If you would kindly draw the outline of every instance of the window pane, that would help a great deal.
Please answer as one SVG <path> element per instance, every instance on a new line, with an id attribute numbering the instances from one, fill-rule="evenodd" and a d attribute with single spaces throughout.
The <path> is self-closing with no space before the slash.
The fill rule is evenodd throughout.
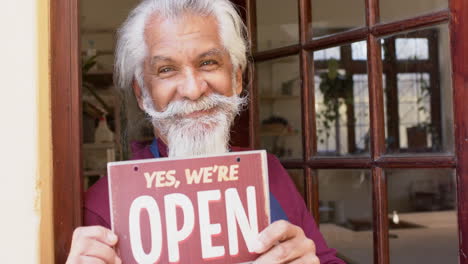
<path id="1" fill-rule="evenodd" d="M 454 142 L 452 98 L 451 68 L 448 29 L 447 24 L 435 27 L 402 34 L 385 38 L 384 47 L 387 55 L 383 61 L 385 107 L 386 137 L 387 153 L 432 153 L 436 152 L 453 153 Z"/>
<path id="2" fill-rule="evenodd" d="M 113 71 L 114 58 L 113 49 L 114 51 L 115 36 L 112 34 L 89 34 L 85 32 L 81 36 L 81 53 L 87 57 L 91 57 L 94 51 L 100 55 L 96 57 L 96 64 L 89 71 L 89 73 L 109 73 Z"/>
<path id="3" fill-rule="evenodd" d="M 365 26 L 365 2 L 361 0 L 348 0 L 344 1 L 340 0 L 311 0 L 312 20 L 313 37 L 315 38 L 336 33 L 341 32 L 355 28 Z"/>
<path id="4" fill-rule="evenodd" d="M 258 51 L 273 49 L 298 43 L 299 39 L 298 26 L 298 10 L 297 1 L 269 0 L 256 0 L 257 20 L 257 45 Z"/>
<path id="5" fill-rule="evenodd" d="M 413 0 L 409 1 L 403 0 L 380 0 L 380 16 L 381 22 L 386 22 L 408 18 L 429 13 L 442 10 L 443 9 L 448 8 L 448 0 Z"/>
<path id="6" fill-rule="evenodd" d="M 127 17 L 130 11 L 138 1 L 103 1 L 83 0 L 79 2 L 80 24 L 81 51 L 83 55 L 94 50 L 100 55 L 96 59 L 96 65 L 92 67 L 91 71 L 111 73 L 113 71 L 115 42 L 115 33 L 125 20 Z M 112 4 L 112 8 L 108 7 Z"/>
<path id="7" fill-rule="evenodd" d="M 261 147 L 266 149 L 278 157 L 283 159 L 302 158 L 303 149 L 302 146 L 302 128 L 300 86 L 299 61 L 298 55 L 259 63 L 257 65 L 259 96 L 260 135 Z"/>
<path id="8" fill-rule="evenodd" d="M 359 41 L 361 42 L 352 43 L 351 47 L 352 49 L 352 59 L 355 60 L 366 60 L 367 58 L 367 46 L 366 41 Z"/>
<path id="9" fill-rule="evenodd" d="M 359 41 L 361 42 L 352 43 L 351 47 L 352 49 L 352 59 L 355 60 L 367 60 L 367 42 L 365 41 Z M 382 48 L 381 52 L 382 56 L 382 58 L 383 60 L 385 56 L 385 52 L 383 48 Z M 383 44 L 383 39 L 382 42 Z"/>
<path id="10" fill-rule="evenodd" d="M 287 170 L 289 175 L 293 181 L 297 189 L 303 198 L 304 200 L 305 198 L 305 183 L 304 170 L 300 169 L 289 169 Z"/>
<path id="11" fill-rule="evenodd" d="M 396 58 L 399 60 L 425 60 L 429 59 L 429 48 L 428 43 L 429 43 L 427 38 L 396 38 Z"/>
<path id="12" fill-rule="evenodd" d="M 317 138 L 317 155 L 337 156 L 348 155 L 367 155 L 369 152 L 369 112 L 367 67 L 366 63 L 367 53 L 361 51 L 366 49 L 366 42 L 353 43 L 353 44 L 314 52 L 315 74 L 315 103 Z M 355 50 L 359 49 L 359 56 L 364 60 L 352 60 L 352 50 L 353 46 Z M 334 50 L 334 54 L 341 54 L 339 58 L 329 56 L 327 57 L 322 54 L 331 54 L 330 50 Z"/>
<path id="13" fill-rule="evenodd" d="M 340 47 L 327 48 L 329 49 L 319 50 L 315 52 L 314 53 L 314 60 L 328 60 L 333 59 L 340 60 L 341 58 L 341 54 Z"/>
<path id="14" fill-rule="evenodd" d="M 319 199 L 320 229 L 329 246 L 336 249 L 340 257 L 348 263 L 370 264 L 373 263 L 373 238 L 372 215 L 372 191 L 371 174 L 369 170 L 318 170 L 319 187 Z"/>
<path id="15" fill-rule="evenodd" d="M 408 170 L 394 169 L 385 171 L 387 179 L 388 192 L 390 263 L 398 264 L 403 263 L 458 263 L 458 244 L 457 229 L 455 172 L 451 169 L 414 169 Z"/>

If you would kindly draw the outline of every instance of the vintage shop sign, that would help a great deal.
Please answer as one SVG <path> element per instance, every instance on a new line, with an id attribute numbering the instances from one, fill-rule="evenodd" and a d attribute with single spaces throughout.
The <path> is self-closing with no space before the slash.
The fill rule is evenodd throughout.
<path id="1" fill-rule="evenodd" d="M 258 257 L 253 251 L 254 242 L 258 233 L 269 224 L 269 198 L 266 156 L 266 151 L 250 151 L 246 152 L 233 152 L 220 156 L 201 157 L 181 159 L 172 159 L 166 158 L 134 161 L 114 162 L 108 164 L 111 217 L 113 231 L 119 236 L 117 250 L 124 263 L 247 263 Z"/>

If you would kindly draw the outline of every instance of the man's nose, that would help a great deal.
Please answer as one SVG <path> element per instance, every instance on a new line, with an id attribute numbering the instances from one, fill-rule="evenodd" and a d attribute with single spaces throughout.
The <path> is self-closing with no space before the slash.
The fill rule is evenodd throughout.
<path id="1" fill-rule="evenodd" d="M 188 70 L 185 74 L 183 83 L 178 87 L 178 91 L 179 95 L 190 100 L 196 100 L 203 96 L 206 92 L 207 90 L 207 86 L 208 86 L 205 80 L 195 72 L 190 70 Z"/>

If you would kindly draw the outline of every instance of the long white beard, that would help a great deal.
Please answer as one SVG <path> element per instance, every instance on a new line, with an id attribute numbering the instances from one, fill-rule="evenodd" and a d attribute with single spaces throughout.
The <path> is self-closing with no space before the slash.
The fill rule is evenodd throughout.
<path id="1" fill-rule="evenodd" d="M 155 110 L 153 102 L 149 95 L 144 95 L 143 103 L 146 113 L 150 116 L 153 126 L 168 140 L 169 157 L 185 157 L 203 155 L 213 155 L 225 153 L 229 151 L 230 128 L 235 118 L 239 113 L 242 107 L 246 102 L 246 98 L 242 98 L 236 95 L 228 97 L 217 94 L 211 94 L 196 101 L 186 100 L 177 101 L 170 103 L 165 111 L 159 112 Z M 203 111 L 206 110 L 211 112 L 195 117 L 187 117 L 187 115 L 196 111 Z"/>

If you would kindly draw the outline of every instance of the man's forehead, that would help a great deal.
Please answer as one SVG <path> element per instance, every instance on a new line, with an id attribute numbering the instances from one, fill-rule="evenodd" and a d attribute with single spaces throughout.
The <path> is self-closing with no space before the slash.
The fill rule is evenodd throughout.
<path id="1" fill-rule="evenodd" d="M 219 36 L 218 25 L 216 21 L 213 17 L 199 16 L 201 15 L 186 14 L 176 21 L 172 18 L 163 19 L 156 17 L 150 20 L 146 32 L 146 43 L 150 50 L 149 58 L 152 65 L 160 61 L 169 62 L 182 59 L 181 56 L 185 59 L 194 60 L 209 56 L 215 56 L 225 58 L 229 55 Z"/>

